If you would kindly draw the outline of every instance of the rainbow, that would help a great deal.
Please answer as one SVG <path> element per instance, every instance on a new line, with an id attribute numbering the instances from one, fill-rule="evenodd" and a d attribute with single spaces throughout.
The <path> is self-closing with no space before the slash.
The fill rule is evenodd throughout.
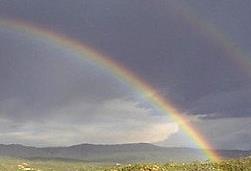
<path id="1" fill-rule="evenodd" d="M 211 42 L 218 47 L 220 47 L 225 55 L 235 64 L 239 65 L 241 69 L 240 71 L 245 75 L 249 77 L 251 76 L 250 67 L 251 64 L 250 59 L 250 55 L 246 54 L 244 50 L 240 48 L 240 47 L 237 43 L 221 30 L 218 28 L 213 24 L 208 21 L 206 22 L 195 11 L 187 2 L 183 1 L 168 1 L 168 2 L 171 7 L 167 9 L 169 9 L 179 17 L 184 20 L 184 22 L 190 26 L 196 31 L 202 34 L 207 40 Z"/>
<path id="2" fill-rule="evenodd" d="M 27 33 L 32 36 L 39 38 L 45 39 L 45 40 L 60 46 L 71 50 L 83 57 L 93 62 L 107 70 L 117 78 L 125 82 L 142 95 L 152 105 L 171 117 L 175 122 L 177 122 L 182 129 L 193 141 L 198 147 L 202 149 L 207 158 L 213 161 L 219 161 L 221 158 L 210 144 L 200 132 L 179 112 L 169 100 L 163 97 L 149 84 L 141 78 L 121 64 L 115 60 L 93 49 L 84 43 L 61 34 L 54 32 L 42 27 L 39 27 L 33 24 L 26 22 L 18 20 L 6 19 L 0 19 L 0 27 L 7 28 L 19 32 L 23 32 Z"/>

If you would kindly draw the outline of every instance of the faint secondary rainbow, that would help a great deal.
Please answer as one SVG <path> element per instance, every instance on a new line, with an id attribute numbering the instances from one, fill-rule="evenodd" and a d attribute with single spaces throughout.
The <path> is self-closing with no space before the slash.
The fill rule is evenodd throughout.
<path id="1" fill-rule="evenodd" d="M 225 33 L 218 28 L 213 24 L 208 21 L 205 22 L 205 19 L 204 19 L 197 14 L 195 9 L 192 8 L 187 2 L 183 1 L 168 1 L 168 2 L 171 7 L 167 9 L 171 10 L 177 16 L 185 20 L 186 23 L 190 26 L 196 31 L 202 34 L 208 40 L 218 47 L 220 47 L 225 55 L 235 64 L 238 64 L 243 74 L 248 75 L 246 76 L 251 77 L 251 71 L 250 73 L 251 63 L 251 56 L 245 53 L 245 51 L 239 47 L 239 45 L 235 42 Z"/>
<path id="2" fill-rule="evenodd" d="M 75 39 L 70 38 L 58 33 L 53 32 L 45 28 L 39 27 L 33 24 L 26 22 L 18 20 L 4 19 L 0 19 L 0 27 L 8 28 L 15 31 L 20 32 L 24 32 L 30 35 L 47 40 L 48 41 L 59 45 L 64 48 L 70 49 L 77 53 L 91 61 L 106 69 L 112 73 L 116 78 L 125 82 L 131 87 L 141 94 L 151 104 L 156 107 L 164 113 L 168 115 L 176 122 L 177 122 L 182 129 L 193 141 L 198 147 L 202 149 L 205 155 L 211 160 L 216 161 L 220 160 L 220 156 L 214 149 L 202 134 L 175 108 L 169 100 L 163 97 L 149 84 L 141 78 L 131 71 L 124 66 L 113 59 L 91 48 L 87 45 Z"/>

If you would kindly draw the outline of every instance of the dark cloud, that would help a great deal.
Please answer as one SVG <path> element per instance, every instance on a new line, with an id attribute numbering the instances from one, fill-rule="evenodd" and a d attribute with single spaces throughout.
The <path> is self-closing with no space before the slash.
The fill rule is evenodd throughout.
<path id="1" fill-rule="evenodd" d="M 0 123 L 1 132 L 0 135 L 1 143 L 22 143 L 28 145 L 46 146 L 47 145 L 68 145 L 87 142 L 92 143 L 154 142 L 161 141 L 167 138 L 172 134 L 177 132 L 179 128 L 176 123 L 170 123 L 166 117 L 161 117 L 155 113 L 148 107 L 143 107 L 144 102 L 140 98 L 138 93 L 133 90 L 126 84 L 118 79 L 110 72 L 87 59 L 51 43 L 36 39 L 31 39 L 23 33 L 16 33 L 1 28 L 0 35 L 4 45 L 1 49 L 1 78 Z"/>
<path id="2" fill-rule="evenodd" d="M 195 11 L 193 15 L 198 15 L 198 22 L 205 23 L 212 23 L 212 27 L 220 28 L 226 34 L 232 42 L 240 48 L 244 55 L 250 53 L 249 45 L 251 42 L 249 1 L 206 1 L 190 0 L 183 3 L 172 0 L 153 1 L 149 0 L 129 1 L 104 0 L 100 1 L 88 0 L 75 0 L 74 2 L 66 0 L 42 0 L 30 1 L 8 0 L 0 2 L 0 17 L 24 20 L 63 34 L 87 43 L 117 60 L 150 83 L 181 110 L 192 117 L 204 118 L 203 122 L 211 122 L 212 118 L 219 125 L 218 130 L 224 129 L 225 125 L 220 126 L 221 119 L 235 119 L 250 116 L 251 93 L 249 88 L 251 84 L 250 71 L 245 70 L 231 59 L 224 46 L 219 42 L 213 42 L 209 37 L 217 36 L 199 28 L 197 28 L 182 15 L 186 15 L 182 9 L 187 6 Z M 116 79 L 109 73 L 85 60 L 79 60 L 78 55 L 51 43 L 41 40 L 36 40 L 24 34 L 0 28 L 0 110 L 2 118 L 10 122 L 14 129 L 17 125 L 21 130 L 19 123 L 24 121 L 41 122 L 47 118 L 63 117 L 61 122 L 68 121 L 74 123 L 78 121 L 86 122 L 92 120 L 93 125 L 107 122 L 107 117 L 100 116 L 97 112 L 99 108 L 105 110 L 101 105 L 116 99 L 122 99 L 122 104 L 126 106 L 124 99 L 139 103 L 140 95 Z M 240 134 L 235 134 L 230 138 L 233 148 L 237 139 L 249 133 L 245 132 Z M 184 135 L 177 138 L 173 138 L 173 142 L 184 139 Z M 68 117 L 67 113 L 78 113 L 73 117 Z M 143 106 L 136 106 L 135 112 Z M 210 132 L 210 127 L 204 128 Z M 107 113 L 115 113 L 108 110 Z M 150 112 L 150 116 L 154 114 Z"/>
<path id="3" fill-rule="evenodd" d="M 251 113 L 251 107 L 250 109 L 251 103 L 251 89 L 249 88 L 245 88 L 247 89 L 235 90 L 237 91 L 223 92 L 203 97 L 193 104 L 191 105 L 190 109 L 188 109 L 187 113 L 201 115 L 201 118 L 205 118 L 203 119 L 209 118 L 214 119 L 212 118 L 229 117 L 249 117 Z"/>
<path id="4" fill-rule="evenodd" d="M 39 24 L 44 25 L 49 28 L 56 31 L 61 32 L 90 44 L 94 47 L 103 51 L 123 63 L 129 68 L 147 80 L 157 88 L 164 90 L 168 89 L 169 91 L 164 93 L 182 108 L 189 107 L 190 103 L 197 100 L 201 97 L 223 91 L 231 91 L 237 89 L 241 85 L 250 85 L 250 78 L 245 75 L 240 67 L 237 67 L 229 58 L 222 45 L 208 40 L 206 35 L 198 28 L 194 28 L 193 24 L 178 15 L 177 11 L 170 1 L 161 1 L 157 2 L 147 1 L 128 2 L 130 1 L 116 2 L 112 0 L 100 1 L 81 1 L 70 2 L 65 1 L 58 3 L 55 1 L 38 1 L 26 3 L 25 2 L 14 5 L 16 1 L 5 2 L 1 10 L 4 15 L 13 16 Z"/>

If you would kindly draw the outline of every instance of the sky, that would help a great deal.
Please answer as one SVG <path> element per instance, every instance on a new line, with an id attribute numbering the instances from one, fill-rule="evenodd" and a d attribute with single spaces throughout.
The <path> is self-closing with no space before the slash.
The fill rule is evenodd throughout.
<path id="1" fill-rule="evenodd" d="M 251 145 L 251 76 L 251 51 L 249 45 L 251 44 L 250 1 L 219 0 L 160 0 L 156 1 L 146 0 L 128 1 L 106 0 L 77 0 L 73 1 L 63 0 L 0 0 L 0 18 L 25 21 L 67 36 L 87 44 L 119 62 L 131 71 L 150 84 L 176 107 L 206 138 L 215 148 L 224 149 L 234 149 L 251 150 Z M 37 146 L 49 146 L 68 145 L 84 143 L 107 144 L 145 142 L 166 146 L 194 147 L 193 143 L 176 122 L 156 109 L 135 90 L 117 78 L 111 73 L 68 49 L 54 43 L 0 26 L 0 142 L 5 144 L 16 143 Z"/>

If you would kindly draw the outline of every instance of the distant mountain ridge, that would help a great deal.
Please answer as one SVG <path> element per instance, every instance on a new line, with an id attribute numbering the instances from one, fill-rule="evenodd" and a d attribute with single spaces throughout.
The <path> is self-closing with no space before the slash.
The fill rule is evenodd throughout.
<path id="1" fill-rule="evenodd" d="M 51 159 L 70 160 L 79 160 L 87 162 L 118 162 L 122 163 L 135 162 L 157 162 L 180 161 L 187 161 L 202 160 L 206 160 L 205 156 L 201 150 L 197 149 L 190 148 L 166 147 L 157 146 L 152 144 L 142 143 L 136 143 L 134 144 L 128 144 L 106 145 L 83 144 L 64 147 L 45 147 L 39 148 L 37 147 L 25 146 L 18 144 L 12 144 L 8 145 L 0 144 L 0 156 L 4 156 L 21 158 L 47 160 Z M 221 155 L 228 158 L 243 157 L 251 155 L 251 151 L 229 150 L 217 150 Z"/>

